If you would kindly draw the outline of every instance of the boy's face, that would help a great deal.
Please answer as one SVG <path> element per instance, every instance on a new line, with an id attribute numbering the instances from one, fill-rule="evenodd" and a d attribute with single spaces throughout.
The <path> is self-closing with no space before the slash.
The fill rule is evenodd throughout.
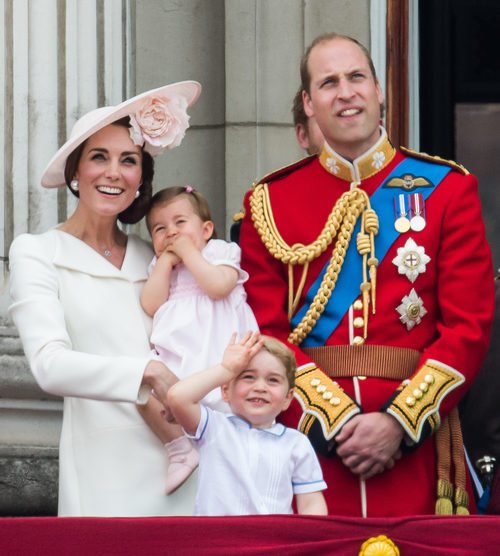
<path id="1" fill-rule="evenodd" d="M 221 387 L 223 399 L 230 404 L 233 413 L 248 421 L 255 428 L 269 428 L 278 414 L 288 408 L 293 397 L 293 389 L 289 388 L 284 366 L 277 358 L 262 348 L 250 361 L 246 369 L 234 379 Z"/>

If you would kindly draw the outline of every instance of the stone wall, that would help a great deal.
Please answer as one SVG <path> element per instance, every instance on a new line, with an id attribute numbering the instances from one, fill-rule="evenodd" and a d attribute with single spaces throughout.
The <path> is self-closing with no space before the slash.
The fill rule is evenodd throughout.
<path id="1" fill-rule="evenodd" d="M 55 515 L 57 511 L 58 444 L 62 406 L 62 401 L 41 391 L 34 380 L 23 353 L 21 344 L 14 327 L 2 325 L 0 331 L 0 516 L 39 515 Z"/>

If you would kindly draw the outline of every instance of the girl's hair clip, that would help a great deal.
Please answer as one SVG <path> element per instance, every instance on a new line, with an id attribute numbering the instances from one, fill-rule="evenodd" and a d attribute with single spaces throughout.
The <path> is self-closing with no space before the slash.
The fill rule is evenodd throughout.
<path id="1" fill-rule="evenodd" d="M 185 185 L 184 187 L 186 192 L 188 193 L 192 193 L 194 190 L 194 188 L 193 187 L 189 185 Z"/>

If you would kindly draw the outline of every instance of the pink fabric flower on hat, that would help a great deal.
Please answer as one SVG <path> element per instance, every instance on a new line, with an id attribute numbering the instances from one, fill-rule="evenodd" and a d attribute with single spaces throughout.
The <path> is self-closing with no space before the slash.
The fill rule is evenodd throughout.
<path id="1" fill-rule="evenodd" d="M 147 98 L 130 118 L 130 135 L 135 145 L 144 146 L 144 150 L 152 156 L 158 155 L 165 149 L 170 149 L 179 146 L 189 125 L 189 117 L 187 113 L 187 102 L 185 98 L 174 96 L 170 98 L 162 97 Z"/>

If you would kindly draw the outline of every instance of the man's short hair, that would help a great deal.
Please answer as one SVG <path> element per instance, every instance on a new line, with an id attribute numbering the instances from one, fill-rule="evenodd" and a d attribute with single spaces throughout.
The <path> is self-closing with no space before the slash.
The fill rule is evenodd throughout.
<path id="1" fill-rule="evenodd" d="M 303 99 L 302 94 L 303 90 L 301 86 L 297 91 L 293 100 L 292 109 L 294 127 L 300 124 L 307 128 L 308 118 L 304 110 Z"/>
<path id="2" fill-rule="evenodd" d="M 321 43 L 330 41 L 336 39 L 342 39 L 350 41 L 357 45 L 364 54 L 368 62 L 371 73 L 375 81 L 377 81 L 377 77 L 375 67 L 373 61 L 369 52 L 365 46 L 357 40 L 352 37 L 335 33 L 326 33 L 315 38 L 309 46 L 302 58 L 300 65 L 301 84 L 301 89 L 305 91 L 310 97 L 310 77 L 308 65 L 310 54 L 314 47 Z M 380 114 L 381 120 L 384 116 L 385 110 L 385 104 L 383 101 L 380 106 Z"/>
<path id="3" fill-rule="evenodd" d="M 311 52 L 314 47 L 321 43 L 330 41 L 336 39 L 344 39 L 352 42 L 359 46 L 367 60 L 373 77 L 375 81 L 377 80 L 376 71 L 370 54 L 364 45 L 363 45 L 357 40 L 349 36 L 335 33 L 327 33 L 319 36 L 314 39 L 307 49 L 301 61 L 300 68 L 301 81 L 303 90 L 310 94 L 310 77 L 308 65 L 309 57 Z"/>

